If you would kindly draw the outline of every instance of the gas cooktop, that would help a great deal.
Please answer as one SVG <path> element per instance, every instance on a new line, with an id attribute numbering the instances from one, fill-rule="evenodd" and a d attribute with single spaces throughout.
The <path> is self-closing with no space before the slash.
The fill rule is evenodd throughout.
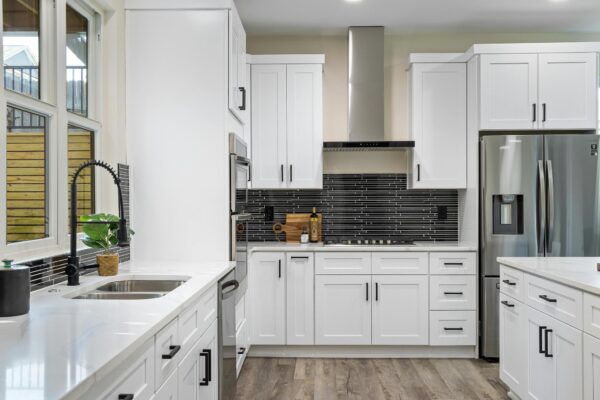
<path id="1" fill-rule="evenodd" d="M 380 239 L 345 239 L 343 240 L 325 240 L 324 244 L 330 246 L 369 246 L 392 245 L 399 246 L 414 245 L 414 242 L 409 240 Z"/>

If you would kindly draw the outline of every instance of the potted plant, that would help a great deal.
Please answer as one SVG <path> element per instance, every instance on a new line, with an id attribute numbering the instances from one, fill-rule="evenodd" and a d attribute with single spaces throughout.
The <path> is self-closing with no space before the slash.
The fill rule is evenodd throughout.
<path id="1" fill-rule="evenodd" d="M 90 248 L 103 249 L 102 253 L 96 255 L 96 259 L 98 266 L 98 274 L 101 276 L 112 276 L 118 274 L 119 254 L 112 249 L 117 245 L 118 241 L 117 235 L 119 224 L 119 217 L 111 214 L 100 213 L 90 215 L 80 216 L 80 222 L 82 223 L 84 236 L 81 241 Z M 133 231 L 129 228 L 129 236 L 134 235 Z"/>

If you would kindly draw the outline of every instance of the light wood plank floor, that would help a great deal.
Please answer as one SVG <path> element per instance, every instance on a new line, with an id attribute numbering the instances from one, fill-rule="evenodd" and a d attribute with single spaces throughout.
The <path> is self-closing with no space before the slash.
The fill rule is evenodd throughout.
<path id="1" fill-rule="evenodd" d="M 408 400 L 433 399 L 441 400 L 486 399 L 507 399 L 506 388 L 498 379 L 498 364 L 477 360 L 455 359 L 334 359 L 252 358 L 248 357 L 238 380 L 238 400 L 289 399 L 323 400 L 362 399 Z"/>

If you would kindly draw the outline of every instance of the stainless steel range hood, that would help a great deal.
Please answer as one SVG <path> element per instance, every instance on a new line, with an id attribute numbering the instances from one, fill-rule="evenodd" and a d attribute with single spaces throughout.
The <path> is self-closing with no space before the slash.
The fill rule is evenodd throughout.
<path id="1" fill-rule="evenodd" d="M 350 27 L 348 31 L 348 110 L 349 140 L 344 142 L 324 142 L 324 151 L 357 150 L 386 150 L 409 147 L 414 147 L 414 142 L 408 141 L 384 141 L 384 29 L 381 25 L 371 27 Z"/>

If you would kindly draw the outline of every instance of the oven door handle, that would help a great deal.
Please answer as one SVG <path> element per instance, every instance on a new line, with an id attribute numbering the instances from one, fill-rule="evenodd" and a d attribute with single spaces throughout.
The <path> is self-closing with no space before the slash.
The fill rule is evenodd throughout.
<path id="1" fill-rule="evenodd" d="M 251 160 L 246 157 L 238 155 L 232 155 L 232 156 L 237 164 L 241 165 L 248 166 L 251 164 Z"/>
<path id="2" fill-rule="evenodd" d="M 232 213 L 232 218 L 233 216 L 234 220 L 239 222 L 248 221 L 252 218 L 252 214 L 246 213 Z"/>
<path id="3" fill-rule="evenodd" d="M 222 284 L 221 287 L 222 299 L 226 299 L 232 296 L 239 287 L 239 282 L 236 280 L 232 280 Z M 226 291 L 225 289 L 232 287 L 234 288 Z"/>

